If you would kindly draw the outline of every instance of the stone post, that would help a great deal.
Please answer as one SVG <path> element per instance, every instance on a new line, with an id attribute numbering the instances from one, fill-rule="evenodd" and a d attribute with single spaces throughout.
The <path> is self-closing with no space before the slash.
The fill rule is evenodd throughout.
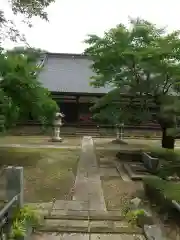
<path id="1" fill-rule="evenodd" d="M 54 126 L 53 129 L 54 129 L 53 134 L 52 141 L 55 142 L 61 142 L 62 140 L 62 138 L 60 136 L 60 128 L 62 125 L 62 119 L 64 116 L 62 113 L 58 112 L 57 112 L 55 116 L 54 122 L 53 125 Z"/>
<path id="2" fill-rule="evenodd" d="M 118 140 L 120 137 L 119 126 L 120 125 L 116 124 L 116 139 Z"/>
<path id="3" fill-rule="evenodd" d="M 123 140 L 124 132 L 124 123 L 121 123 L 120 126 L 120 139 Z"/>
<path id="4" fill-rule="evenodd" d="M 12 198 L 19 194 L 16 206 L 17 206 L 20 208 L 22 208 L 24 204 L 24 180 L 23 167 L 19 167 L 9 166 L 6 169 L 6 188 L 7 200 L 10 201 L 12 200 Z"/>

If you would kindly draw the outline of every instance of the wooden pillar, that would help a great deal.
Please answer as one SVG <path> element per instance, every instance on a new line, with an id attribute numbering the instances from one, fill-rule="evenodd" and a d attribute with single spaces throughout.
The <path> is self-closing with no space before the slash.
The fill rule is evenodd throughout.
<path id="1" fill-rule="evenodd" d="M 76 95 L 76 99 L 77 113 L 77 124 L 79 127 L 79 119 L 80 111 L 80 107 L 79 98 L 81 97 L 77 96 Z"/>

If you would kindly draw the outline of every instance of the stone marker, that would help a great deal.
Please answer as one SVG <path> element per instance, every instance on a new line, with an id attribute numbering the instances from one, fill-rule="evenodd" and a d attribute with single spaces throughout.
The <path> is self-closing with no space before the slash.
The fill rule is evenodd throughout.
<path id="1" fill-rule="evenodd" d="M 155 239 L 160 240 L 165 240 L 165 239 L 162 234 L 162 232 L 159 226 L 153 225 L 144 225 L 144 232 L 147 240 L 157 240 Z"/>

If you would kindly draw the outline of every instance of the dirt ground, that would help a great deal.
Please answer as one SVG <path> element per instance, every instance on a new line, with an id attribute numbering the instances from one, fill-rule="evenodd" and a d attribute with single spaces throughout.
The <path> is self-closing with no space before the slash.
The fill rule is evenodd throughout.
<path id="1" fill-rule="evenodd" d="M 71 199 L 75 177 L 76 177 L 77 164 L 79 157 L 79 151 L 75 150 L 65 149 L 42 149 L 10 148 L 1 148 L 0 153 L 0 162 L 1 166 L 7 165 L 22 166 L 24 167 L 24 185 L 25 202 L 47 202 L 52 201 L 53 198 L 58 199 Z"/>
<path id="2" fill-rule="evenodd" d="M 131 145 L 137 144 L 142 145 L 144 144 L 151 147 L 160 147 L 161 145 L 161 139 L 127 139 L 126 142 Z M 180 148 L 180 140 L 178 140 L 180 139 L 176 140 L 175 145 L 176 148 Z"/>
<path id="3" fill-rule="evenodd" d="M 82 137 L 64 137 L 62 142 L 60 143 L 56 143 L 51 141 L 51 137 L 43 136 L 1 136 L 0 139 L 0 144 L 29 144 L 50 145 L 54 145 L 61 146 L 65 145 L 72 146 L 80 146 L 81 144 Z M 113 138 L 94 138 L 94 140 L 96 147 L 113 148 L 118 148 L 116 149 L 123 148 L 121 149 L 140 148 L 140 149 L 145 147 L 145 148 L 150 146 L 152 147 L 156 147 L 160 146 L 161 140 L 159 139 L 149 139 L 137 138 L 135 139 L 131 138 L 127 138 L 123 140 L 129 144 L 127 145 L 122 145 L 113 143 L 111 142 L 115 139 Z M 176 147 L 180 149 L 180 140 L 176 140 Z"/>
<path id="4" fill-rule="evenodd" d="M 132 198 L 137 196 L 137 194 L 140 194 L 143 189 L 141 182 L 126 182 L 120 179 L 120 178 L 116 178 L 114 179 L 110 179 L 102 180 L 102 185 L 105 199 L 106 205 L 108 210 L 115 210 L 115 209 L 119 210 L 123 208 Z"/>

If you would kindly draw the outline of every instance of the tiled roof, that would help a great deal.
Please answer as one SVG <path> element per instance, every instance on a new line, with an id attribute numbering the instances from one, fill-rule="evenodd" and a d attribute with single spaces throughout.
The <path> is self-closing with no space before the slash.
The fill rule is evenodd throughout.
<path id="1" fill-rule="evenodd" d="M 64 54 L 52 53 L 48 53 L 44 62 L 44 67 L 42 71 L 39 76 L 39 79 L 43 86 L 49 89 L 49 91 L 56 92 L 82 93 L 106 93 L 112 88 L 108 87 L 104 88 L 103 87 L 99 88 L 95 88 L 90 85 L 91 78 L 94 74 L 90 67 L 91 61 L 85 55 L 77 54 Z"/>

